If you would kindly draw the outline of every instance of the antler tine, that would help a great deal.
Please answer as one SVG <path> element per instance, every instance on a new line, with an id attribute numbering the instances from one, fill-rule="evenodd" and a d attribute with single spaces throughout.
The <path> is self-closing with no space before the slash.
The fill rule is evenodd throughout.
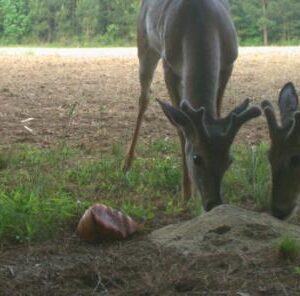
<path id="1" fill-rule="evenodd" d="M 262 114 L 261 109 L 257 106 L 253 106 L 251 107 L 239 115 L 237 115 L 237 116 L 239 120 L 240 126 L 251 119 L 255 118 L 261 115 Z"/>
<path id="2" fill-rule="evenodd" d="M 180 105 L 180 109 L 190 117 L 193 121 L 197 129 L 202 135 L 203 137 L 207 139 L 209 138 L 209 134 L 206 123 L 206 115 L 207 117 L 206 111 L 204 107 L 202 107 L 197 110 L 192 107 L 188 101 L 184 100 L 183 100 Z"/>
<path id="3" fill-rule="evenodd" d="M 194 114 L 196 111 L 190 104 L 188 101 L 184 100 L 182 100 L 180 104 L 180 109 L 185 113 L 190 116 L 194 116 Z"/>
<path id="4" fill-rule="evenodd" d="M 240 105 L 236 107 L 226 116 L 225 121 L 227 121 L 231 122 L 235 120 L 234 118 L 235 116 L 240 114 L 245 111 L 248 107 L 250 102 L 250 99 L 248 98 L 244 100 L 245 101 L 240 104 Z"/>
<path id="5" fill-rule="evenodd" d="M 294 137 L 297 135 L 299 135 L 300 137 L 300 111 L 296 111 L 294 114 L 294 118 L 293 123 L 287 135 L 287 138 Z"/>
<path id="6" fill-rule="evenodd" d="M 244 111 L 240 111 L 240 113 L 239 114 L 232 112 L 230 114 L 230 122 L 228 126 L 227 131 L 224 135 L 225 139 L 226 137 L 230 143 L 231 143 L 239 130 L 244 123 L 248 121 L 261 115 L 261 110 L 258 106 L 254 106 L 245 110 L 244 106 Z M 245 106 L 249 104 L 248 100 L 247 99 L 244 103 L 235 109 L 236 110 L 244 105 Z"/>
<path id="7" fill-rule="evenodd" d="M 273 106 L 272 103 L 268 100 L 264 100 L 261 104 L 262 109 L 264 109 L 268 107 L 272 108 L 273 110 Z"/>
<path id="8" fill-rule="evenodd" d="M 250 99 L 248 98 L 246 99 L 245 99 L 243 103 L 242 103 L 231 111 L 231 114 L 239 114 L 245 111 L 248 107 L 250 103 Z"/>
<path id="9" fill-rule="evenodd" d="M 280 128 L 277 123 L 276 117 L 272 104 L 268 101 L 266 100 L 261 103 L 261 105 L 262 107 L 266 117 L 268 125 L 270 136 L 271 139 L 274 139 L 278 133 L 278 132 L 280 129 Z"/>

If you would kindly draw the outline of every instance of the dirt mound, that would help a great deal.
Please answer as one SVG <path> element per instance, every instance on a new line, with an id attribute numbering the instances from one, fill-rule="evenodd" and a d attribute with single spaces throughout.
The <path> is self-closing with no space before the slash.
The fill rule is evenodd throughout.
<path id="1" fill-rule="evenodd" d="M 150 235 L 150 239 L 157 245 L 169 248 L 174 248 L 185 255 L 190 254 L 200 255 L 214 253 L 224 253 L 256 252 L 266 248 L 275 247 L 279 239 L 287 235 L 300 241 L 300 227 L 276 219 L 267 214 L 254 212 L 239 208 L 234 206 L 222 205 L 209 212 L 204 214 L 189 221 L 165 227 L 155 231 Z"/>

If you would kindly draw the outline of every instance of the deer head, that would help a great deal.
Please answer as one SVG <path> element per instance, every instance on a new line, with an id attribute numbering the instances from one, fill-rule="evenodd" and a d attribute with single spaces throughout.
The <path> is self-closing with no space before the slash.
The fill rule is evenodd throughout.
<path id="1" fill-rule="evenodd" d="M 276 117 L 272 105 L 269 101 L 263 101 L 262 106 L 267 120 L 271 142 L 271 146 L 269 152 L 269 157 L 272 173 L 272 186 L 271 209 L 273 215 L 279 219 L 283 219 L 289 216 L 295 207 L 300 190 L 300 113 L 298 105 L 298 97 L 294 85 L 291 83 L 287 83 L 282 89 L 280 93 L 278 103 L 280 111 L 281 123 L 280 127 L 277 123 Z"/>
<path id="2" fill-rule="evenodd" d="M 249 99 L 247 99 L 224 118 L 218 119 L 213 118 L 205 111 L 207 110 L 203 107 L 196 111 L 186 100 L 181 103 L 180 108 L 176 108 L 166 103 L 159 102 L 165 114 L 173 125 L 174 125 L 184 134 L 186 142 L 185 149 L 185 155 L 190 177 L 200 192 L 202 197 L 202 203 L 205 210 L 208 211 L 218 205 L 222 204 L 221 185 L 224 174 L 233 161 L 230 155 L 230 147 L 238 131 L 245 122 L 260 115 L 262 111 L 257 107 L 249 107 Z"/>

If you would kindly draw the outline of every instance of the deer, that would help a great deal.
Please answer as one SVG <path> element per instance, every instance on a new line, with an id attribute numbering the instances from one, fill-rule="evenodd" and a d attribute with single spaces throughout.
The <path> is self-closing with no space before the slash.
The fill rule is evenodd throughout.
<path id="1" fill-rule="evenodd" d="M 271 143 L 268 156 L 271 168 L 272 178 L 271 209 L 272 215 L 282 220 L 290 216 L 296 206 L 296 202 L 300 192 L 300 112 L 298 95 L 293 83 L 289 82 L 280 91 L 278 99 L 278 104 L 280 112 L 280 125 L 278 124 L 274 110 L 271 102 L 266 100 L 261 103 L 262 108 L 266 117 L 268 126 Z"/>
<path id="2" fill-rule="evenodd" d="M 181 146 L 182 158 L 182 196 L 184 201 L 188 201 L 194 193 L 194 188 L 198 189 L 202 197 L 203 208 L 208 211 L 223 202 L 221 191 L 221 183 L 224 173 L 229 167 L 232 161 L 229 151 L 235 136 L 242 125 L 249 120 L 261 114 L 260 108 L 255 106 L 249 107 L 249 100 L 245 100 L 242 104 L 234 109 L 226 117 L 221 118 L 221 108 L 224 92 L 238 54 L 238 48 L 235 28 L 230 16 L 228 3 L 224 0 L 142 0 L 138 24 L 138 37 L 137 41 L 138 49 L 140 90 L 139 103 L 139 110 L 131 143 L 124 164 L 123 170 L 127 173 L 131 168 L 135 149 L 143 117 L 150 100 L 150 88 L 155 70 L 160 59 L 162 60 L 165 81 L 172 105 L 164 102 L 158 101 L 164 113 L 170 121 L 177 129 Z"/>

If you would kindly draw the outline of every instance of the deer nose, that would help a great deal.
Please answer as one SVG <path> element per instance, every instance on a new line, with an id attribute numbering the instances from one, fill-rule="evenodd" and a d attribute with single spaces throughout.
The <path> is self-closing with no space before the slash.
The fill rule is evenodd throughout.
<path id="1" fill-rule="evenodd" d="M 222 204 L 222 200 L 217 200 L 213 201 L 209 201 L 204 204 L 204 210 L 207 212 L 218 206 Z"/>
<path id="2" fill-rule="evenodd" d="M 290 215 L 293 210 L 293 209 L 286 211 L 288 210 L 283 210 L 276 207 L 272 207 L 272 215 L 277 218 L 281 220 L 285 219 L 286 218 Z"/>

